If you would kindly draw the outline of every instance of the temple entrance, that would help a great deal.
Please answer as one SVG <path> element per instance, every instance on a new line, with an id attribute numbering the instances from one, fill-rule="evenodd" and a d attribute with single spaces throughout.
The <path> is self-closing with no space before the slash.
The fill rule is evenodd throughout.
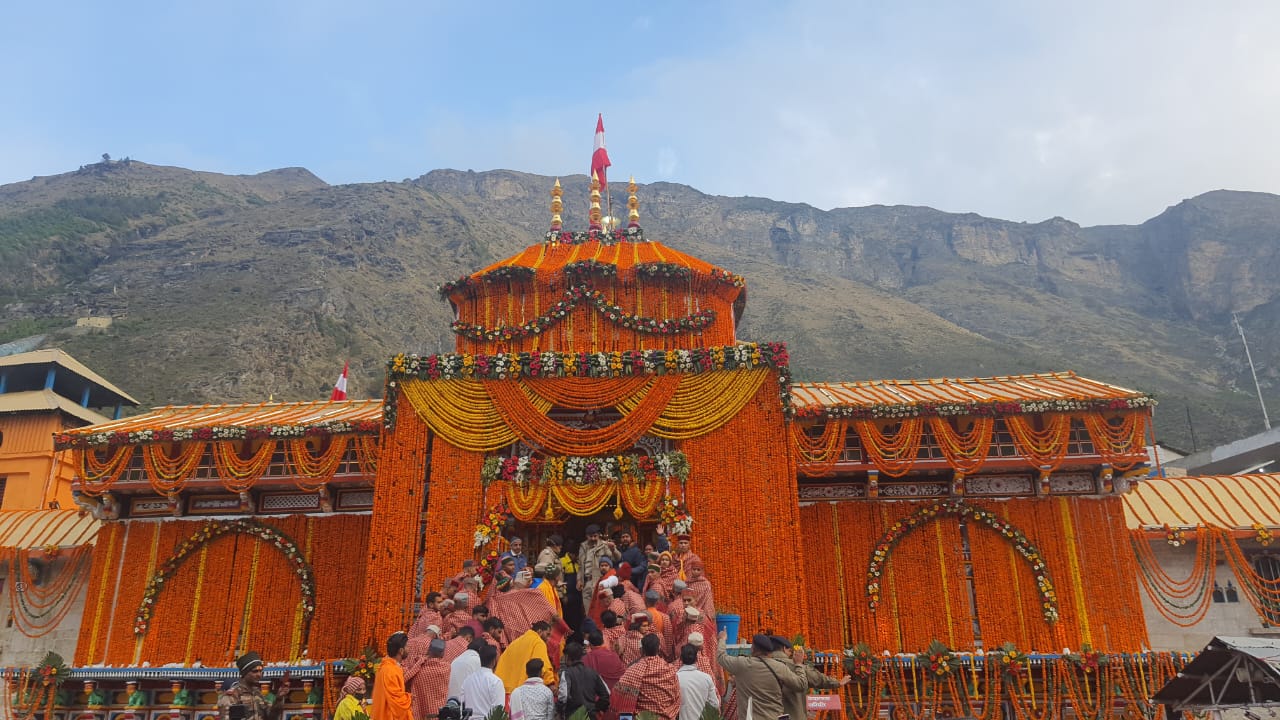
<path id="1" fill-rule="evenodd" d="M 516 522 L 508 537 L 518 537 L 523 540 L 526 554 L 531 564 L 536 562 L 539 554 L 546 546 L 547 539 L 553 535 L 559 535 L 563 542 L 560 555 L 562 569 L 565 573 L 566 591 L 563 601 L 565 620 L 571 627 L 578 628 L 584 616 L 582 595 L 577 588 L 577 560 L 579 548 L 586 537 L 586 528 L 594 524 L 600 526 L 603 540 L 617 542 L 623 530 L 631 533 L 635 543 L 642 552 L 651 547 L 660 552 L 668 547 L 664 536 L 658 532 L 658 523 L 654 521 L 637 521 L 625 513 L 621 519 L 614 518 L 614 510 L 606 509 L 588 516 L 569 516 L 560 522 L 538 523 Z M 571 562 L 564 562 L 567 555 Z"/>

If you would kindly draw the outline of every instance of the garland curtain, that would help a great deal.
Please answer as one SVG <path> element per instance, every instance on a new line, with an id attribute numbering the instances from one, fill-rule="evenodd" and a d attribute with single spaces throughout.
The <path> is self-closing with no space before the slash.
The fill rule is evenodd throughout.
<path id="1" fill-rule="evenodd" d="M 967 522 L 973 582 L 984 646 L 993 647 L 1009 641 L 1024 649 L 1081 648 L 1086 641 L 1099 650 L 1134 653 L 1149 645 L 1140 601 L 1136 566 L 1132 551 L 1113 540 L 1126 532 L 1121 498 L 1056 497 L 983 502 L 979 505 L 1020 529 L 1040 551 L 1057 591 L 1061 619 L 1052 626 L 1045 621 L 1033 573 L 1008 539 L 981 523 Z M 940 517 L 908 534 L 891 551 L 880 577 L 881 601 L 875 613 L 868 610 L 865 573 L 877 539 L 897 522 L 935 501 L 907 501 L 888 503 L 853 502 L 819 503 L 801 508 L 801 533 L 805 540 L 807 601 L 811 612 L 807 636 L 816 647 L 844 647 L 860 641 L 891 652 L 918 652 L 933 638 L 953 637 L 958 648 L 972 642 L 973 621 L 957 517 Z"/>
<path id="2" fill-rule="evenodd" d="M 284 554 L 254 536 L 230 532 L 207 542 L 183 563 L 156 599 L 148 632 L 139 639 L 134 633 L 134 619 L 149 579 L 183 542 L 203 527 L 205 520 L 107 522 L 97 537 L 75 659 L 78 667 L 102 663 L 119 666 L 138 663 L 142 658 L 155 665 L 201 661 L 206 666 L 230 666 L 240 650 L 255 649 L 269 662 L 298 661 L 304 648 L 312 659 L 354 656 L 362 645 L 354 622 L 362 607 L 359 579 L 365 570 L 370 519 L 369 515 L 292 516 L 263 519 L 265 523 L 294 539 L 308 562 L 319 564 L 325 571 L 316 573 L 316 608 L 308 633 L 298 612 L 300 582 Z"/>
<path id="3" fill-rule="evenodd" d="M 454 447 L 475 452 L 490 452 L 519 441 L 557 453 L 578 456 L 607 454 L 624 450 L 645 434 L 678 441 L 703 436 L 723 426 L 757 395 L 772 371 L 756 369 L 650 376 L 638 378 L 596 379 L 587 383 L 587 396 L 614 398 L 624 418 L 598 431 L 567 428 L 546 415 L 579 379 L 465 380 L 402 380 L 399 387 L 419 417 L 436 434 L 446 438 Z M 607 392 L 607 383 L 617 383 L 617 392 Z"/>
<path id="4" fill-rule="evenodd" d="M 968 474 L 976 473 L 989 458 L 997 420 L 990 416 L 969 416 L 947 417 L 931 416 L 894 420 L 894 426 L 886 426 L 887 420 L 865 420 L 845 418 L 827 418 L 819 435 L 809 435 L 800 422 L 792 423 L 790 435 L 799 463 L 799 472 L 808 477 L 825 477 L 832 473 L 844 450 L 848 430 L 856 432 L 865 459 L 887 477 L 901 477 L 913 469 L 923 445 L 924 431 L 928 430 L 952 469 Z M 1036 465 L 1057 469 L 1066 457 L 1073 422 L 1079 422 L 1087 433 L 1096 453 L 1118 471 L 1131 469 L 1141 462 L 1149 421 L 1149 409 L 1128 412 L 1048 413 L 1036 416 L 1009 415 L 1002 418 L 1018 453 Z M 1044 424 L 1040 430 L 1035 427 L 1036 417 Z"/>
<path id="5" fill-rule="evenodd" d="M 213 474 L 227 491 L 240 492 L 254 486 L 267 472 L 278 452 L 282 454 L 286 471 L 301 490 L 314 491 L 332 479 L 353 446 L 362 474 L 376 472 L 378 445 L 373 437 L 334 434 L 326 438 L 303 437 L 291 439 L 191 441 L 117 446 L 104 458 L 96 447 L 71 449 L 73 466 L 77 468 L 83 491 L 92 497 L 109 491 L 130 466 L 136 453 L 142 454 L 144 474 L 151 488 L 163 497 L 173 497 L 182 492 L 203 466 L 212 466 Z"/>

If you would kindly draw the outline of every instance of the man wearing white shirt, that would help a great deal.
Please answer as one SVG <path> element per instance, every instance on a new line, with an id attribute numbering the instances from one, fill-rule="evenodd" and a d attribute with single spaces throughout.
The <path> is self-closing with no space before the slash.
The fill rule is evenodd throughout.
<path id="1" fill-rule="evenodd" d="M 527 677 L 526 681 L 514 689 L 510 696 L 510 720 L 554 720 L 555 712 L 555 699 L 553 693 L 546 685 L 542 675 L 544 664 L 540 658 L 532 658 L 526 664 L 525 669 Z"/>
<path id="2" fill-rule="evenodd" d="M 495 708 L 504 708 L 506 697 L 505 686 L 493 671 L 498 655 L 498 649 L 486 642 L 478 651 L 481 666 L 479 670 L 471 674 L 462 685 L 460 698 L 464 705 L 472 710 L 475 717 L 483 718 Z"/>
<path id="3" fill-rule="evenodd" d="M 681 703 L 678 720 L 699 720 L 705 707 L 708 705 L 719 710 L 720 701 L 713 679 L 709 674 L 697 668 L 699 648 L 687 643 L 680 650 L 681 665 L 676 674 L 680 685 Z"/>
<path id="4" fill-rule="evenodd" d="M 448 697 L 453 698 L 461 698 L 462 686 L 469 677 L 480 669 L 481 663 L 478 652 L 480 648 L 490 646 L 487 642 L 479 638 L 474 638 L 465 651 L 451 662 Z"/>

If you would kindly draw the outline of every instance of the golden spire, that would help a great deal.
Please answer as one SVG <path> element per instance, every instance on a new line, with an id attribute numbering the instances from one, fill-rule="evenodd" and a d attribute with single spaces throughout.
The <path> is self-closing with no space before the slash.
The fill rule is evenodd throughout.
<path id="1" fill-rule="evenodd" d="M 563 192 L 558 177 L 551 191 L 551 203 L 550 208 L 552 213 L 551 230 L 558 233 L 562 230 L 562 220 L 560 214 L 562 210 L 562 202 L 561 197 Z"/>
<path id="2" fill-rule="evenodd" d="M 628 188 L 629 196 L 628 200 L 629 216 L 629 220 L 628 227 L 639 227 L 639 217 L 637 191 L 637 186 L 633 175 L 629 181 Z"/>
<path id="3" fill-rule="evenodd" d="M 590 186 L 590 210 L 589 219 L 590 223 L 589 228 L 596 230 L 602 229 L 601 222 L 601 200 L 600 183 L 597 173 L 593 171 Z"/>

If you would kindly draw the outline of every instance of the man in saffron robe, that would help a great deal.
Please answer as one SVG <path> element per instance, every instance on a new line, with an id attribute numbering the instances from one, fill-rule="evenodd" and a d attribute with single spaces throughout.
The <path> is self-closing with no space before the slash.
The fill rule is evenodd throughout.
<path id="1" fill-rule="evenodd" d="M 444 659 L 445 641 L 437 638 L 430 640 L 427 657 L 410 659 L 405 674 L 405 679 L 409 686 L 412 699 L 412 713 L 415 720 L 422 720 L 435 717 L 447 700 L 451 668 L 450 663 Z"/>
<path id="2" fill-rule="evenodd" d="M 499 658 L 494 672 L 501 679 L 508 694 L 527 680 L 526 667 L 528 661 L 535 658 L 543 661 L 542 677 L 548 687 L 554 687 L 557 681 L 556 674 L 549 657 L 547 647 L 547 640 L 551 635 L 551 625 L 545 621 L 539 621 L 529 630 L 509 644 Z"/>
<path id="3" fill-rule="evenodd" d="M 559 618 L 563 616 L 561 599 L 557 589 L 557 582 L 560 575 L 560 567 L 557 562 L 541 566 L 542 582 L 538 583 L 535 589 L 542 593 L 552 607 L 555 615 Z"/>
<path id="4" fill-rule="evenodd" d="M 380 663 L 375 677 L 370 714 L 371 720 L 413 720 L 412 707 L 412 695 L 406 690 L 403 670 L 400 663 L 406 658 L 407 634 L 403 632 L 396 632 L 387 639 L 387 653 Z"/>
<path id="5" fill-rule="evenodd" d="M 649 711 L 663 720 L 674 720 L 678 716 L 681 704 L 681 691 L 676 669 L 669 663 L 658 656 L 661 640 L 657 635 L 649 634 L 642 639 L 643 657 L 628 668 L 618 683 L 614 698 L 621 696 L 621 701 L 614 706 L 620 712 L 628 711 L 626 699 L 633 699 L 635 712 Z"/>

